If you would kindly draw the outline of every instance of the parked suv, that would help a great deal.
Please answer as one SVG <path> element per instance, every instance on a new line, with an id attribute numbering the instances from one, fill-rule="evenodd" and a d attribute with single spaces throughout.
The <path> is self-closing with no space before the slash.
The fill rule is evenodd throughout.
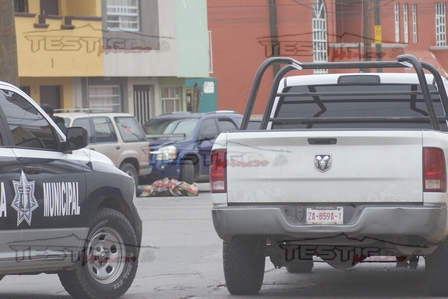
<path id="1" fill-rule="evenodd" d="M 151 181 L 165 177 L 177 179 L 189 183 L 205 181 L 209 181 L 209 170 L 211 149 L 219 133 L 238 129 L 242 120 L 242 115 L 231 111 L 214 111 L 216 112 L 202 113 L 178 112 L 160 115 L 150 120 L 143 125 L 143 129 L 151 144 L 151 159 L 152 173 L 145 178 Z"/>
<path id="2" fill-rule="evenodd" d="M 81 126 L 87 129 L 89 136 L 89 143 L 88 147 L 105 155 L 111 159 L 116 166 L 129 175 L 135 180 L 137 186 L 139 182 L 139 176 L 141 177 L 151 173 L 150 156 L 150 145 L 140 125 L 133 115 L 125 113 L 105 112 L 95 112 L 87 110 L 73 110 L 69 112 L 59 113 L 53 115 L 63 117 L 67 127 L 76 126 Z"/>
<path id="3" fill-rule="evenodd" d="M 136 196 L 134 181 L 114 166 L 111 160 L 104 155 L 84 148 L 88 143 L 87 130 L 82 127 L 69 127 L 64 134 L 42 108 L 21 90 L 11 84 L 0 82 L 0 253 L 0 280 L 6 275 L 18 275 L 46 273 L 57 274 L 66 291 L 75 298 L 118 298 L 128 290 L 136 276 L 142 233 L 142 223 L 134 203 Z"/>

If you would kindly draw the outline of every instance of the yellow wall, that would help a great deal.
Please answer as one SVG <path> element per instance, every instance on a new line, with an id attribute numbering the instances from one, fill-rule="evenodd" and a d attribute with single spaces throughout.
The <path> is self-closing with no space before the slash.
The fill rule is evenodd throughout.
<path id="1" fill-rule="evenodd" d="M 60 29 L 65 20 L 46 19 L 46 24 L 50 24 L 48 28 L 35 28 L 34 24 L 38 23 L 39 1 L 29 1 L 29 13 L 36 13 L 35 18 L 16 16 L 15 20 L 20 77 L 74 77 L 85 76 L 87 71 L 88 76 L 104 76 L 104 64 L 102 48 L 102 20 L 73 20 L 74 29 Z M 60 10 L 66 10 L 69 16 L 98 16 L 101 12 L 101 1 L 79 0 L 70 2 L 60 1 Z"/>
<path id="2" fill-rule="evenodd" d="M 81 16 L 96 16 L 101 17 L 101 0 L 75 0 L 77 1 L 69 0 L 64 1 L 60 1 L 60 5 L 59 7 L 61 15 L 65 15 L 72 16 L 70 15 Z"/>
<path id="3" fill-rule="evenodd" d="M 101 16 L 101 0 L 59 0 L 58 4 L 59 6 L 59 14 L 63 16 L 73 16 L 71 15 L 80 16 Z M 40 1 L 36 0 L 28 1 L 28 12 L 38 14 L 40 13 Z"/>
<path id="4" fill-rule="evenodd" d="M 61 87 L 61 108 L 69 108 L 73 106 L 72 100 L 73 90 L 72 82 L 74 77 L 97 76 L 103 76 L 104 65 L 102 43 L 102 20 L 72 20 L 73 29 L 61 29 L 61 25 L 65 24 L 64 17 L 69 16 L 101 17 L 101 0 L 59 0 L 59 15 L 64 18 L 58 20 L 46 19 L 47 28 L 36 28 L 40 11 L 40 1 L 34 0 L 28 2 L 28 13 L 37 15 L 31 17 L 15 16 L 19 68 L 20 86 L 30 86 L 30 96 L 39 104 L 45 103 L 45 99 L 40 99 L 40 86 L 49 85 L 57 85 Z"/>
<path id="5" fill-rule="evenodd" d="M 28 12 L 31 13 L 39 14 L 40 12 L 40 1 L 35 0 L 33 1 L 28 1 Z"/>
<path id="6" fill-rule="evenodd" d="M 40 78 L 20 77 L 20 86 L 30 86 L 30 95 L 38 104 L 42 104 L 46 99 L 40 99 L 40 92 L 39 87 L 42 85 L 57 85 L 61 86 L 61 108 L 67 108 L 72 107 L 72 82 L 71 78 Z"/>

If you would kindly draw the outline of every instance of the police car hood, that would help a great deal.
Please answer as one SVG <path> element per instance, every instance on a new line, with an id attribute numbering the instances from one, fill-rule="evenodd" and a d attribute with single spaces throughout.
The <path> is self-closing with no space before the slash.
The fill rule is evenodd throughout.
<path id="1" fill-rule="evenodd" d="M 104 154 L 86 148 L 82 148 L 84 149 L 77 150 L 72 153 L 77 155 L 84 160 L 85 159 L 91 161 L 100 162 L 102 163 L 114 165 L 114 164 L 111 159 L 104 155 Z"/>

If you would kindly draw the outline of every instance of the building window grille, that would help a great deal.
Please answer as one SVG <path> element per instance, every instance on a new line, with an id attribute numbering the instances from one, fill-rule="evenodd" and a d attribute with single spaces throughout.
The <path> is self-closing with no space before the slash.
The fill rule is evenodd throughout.
<path id="1" fill-rule="evenodd" d="M 412 7 L 412 27 L 413 33 L 412 31 L 413 37 L 413 42 L 416 43 L 417 43 L 418 39 L 417 38 L 417 4 L 413 4 Z"/>
<path id="2" fill-rule="evenodd" d="M 122 112 L 122 104 L 121 87 L 117 85 L 110 85 L 108 86 L 89 86 L 88 90 L 89 92 L 89 108 L 99 111 L 105 111 Z"/>
<path id="3" fill-rule="evenodd" d="M 139 6 L 138 0 L 107 0 L 107 26 L 109 30 L 139 31 Z"/>
<path id="4" fill-rule="evenodd" d="M 399 19 L 399 3 L 395 3 L 394 8 L 394 12 L 395 30 L 395 42 L 400 42 L 400 36 Z"/>
<path id="5" fill-rule="evenodd" d="M 403 4 L 403 31 L 404 43 L 408 43 L 409 39 L 408 32 L 408 4 Z"/>
<path id="6" fill-rule="evenodd" d="M 162 105 L 162 112 L 165 113 L 180 111 L 180 87 L 162 87 L 164 88 L 161 88 L 162 97 L 161 95 Z"/>
<path id="7" fill-rule="evenodd" d="M 328 62 L 327 51 L 327 38 L 326 17 L 326 13 L 324 4 L 322 0 L 314 0 L 313 11 L 312 23 L 313 37 L 313 58 L 314 62 Z M 316 69 L 313 74 L 324 74 L 328 73 L 328 69 Z"/>
<path id="8" fill-rule="evenodd" d="M 446 7 L 445 3 L 436 3 L 436 19 L 435 17 L 436 25 L 436 46 L 446 46 Z"/>

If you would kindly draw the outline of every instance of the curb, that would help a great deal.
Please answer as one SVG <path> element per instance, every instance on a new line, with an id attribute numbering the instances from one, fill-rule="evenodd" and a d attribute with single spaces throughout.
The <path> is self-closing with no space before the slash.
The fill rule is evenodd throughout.
<path id="1" fill-rule="evenodd" d="M 200 192 L 210 192 L 210 185 L 207 181 L 206 183 L 196 183 L 197 187 L 198 185 L 199 191 Z"/>

